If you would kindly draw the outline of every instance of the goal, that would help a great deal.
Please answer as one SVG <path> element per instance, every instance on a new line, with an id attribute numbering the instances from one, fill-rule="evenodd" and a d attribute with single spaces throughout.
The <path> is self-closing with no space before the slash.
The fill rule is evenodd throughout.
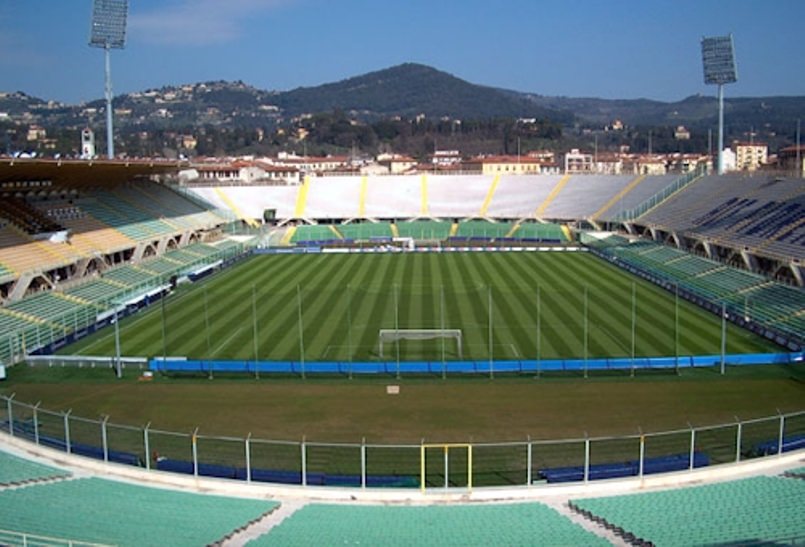
<path id="1" fill-rule="evenodd" d="M 388 343 L 393 343 L 402 340 L 454 339 L 456 342 L 457 354 L 460 359 L 463 358 L 462 345 L 462 333 L 461 329 L 380 329 L 379 334 L 379 356 L 384 359 L 384 345 Z"/>

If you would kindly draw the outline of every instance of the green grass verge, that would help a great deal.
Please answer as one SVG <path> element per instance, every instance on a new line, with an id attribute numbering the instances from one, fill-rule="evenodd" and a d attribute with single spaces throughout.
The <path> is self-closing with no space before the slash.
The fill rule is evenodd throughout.
<path id="1" fill-rule="evenodd" d="M 58 411 L 72 409 L 74 415 L 92 418 L 106 414 L 117 424 L 142 425 L 151 421 L 154 428 L 188 432 L 198 426 L 206 434 L 244 436 L 250 433 L 263 439 L 339 441 L 418 442 L 423 438 L 441 441 L 496 441 L 526 439 L 548 439 L 631 434 L 715 424 L 768 416 L 805 409 L 805 365 L 742 367 L 729 368 L 725 377 L 712 369 L 683 370 L 680 375 L 638 374 L 635 378 L 606 376 L 527 378 L 523 377 L 426 379 L 406 378 L 315 379 L 193 378 L 157 377 L 151 382 L 139 382 L 135 371 L 128 370 L 123 380 L 116 380 L 110 370 L 30 367 L 19 365 L 10 369 L 9 379 L 0 388 L 2 394 L 16 393 L 16 400 L 42 403 L 42 407 Z M 400 383 L 401 395 L 387 395 L 385 388 L 388 383 Z"/>

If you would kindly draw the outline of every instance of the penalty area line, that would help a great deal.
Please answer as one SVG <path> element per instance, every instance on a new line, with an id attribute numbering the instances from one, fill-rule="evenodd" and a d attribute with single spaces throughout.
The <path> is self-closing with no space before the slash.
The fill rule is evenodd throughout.
<path id="1" fill-rule="evenodd" d="M 241 326 L 215 348 L 210 355 L 210 358 L 214 356 L 230 342 L 234 337 L 240 333 L 244 326 Z"/>

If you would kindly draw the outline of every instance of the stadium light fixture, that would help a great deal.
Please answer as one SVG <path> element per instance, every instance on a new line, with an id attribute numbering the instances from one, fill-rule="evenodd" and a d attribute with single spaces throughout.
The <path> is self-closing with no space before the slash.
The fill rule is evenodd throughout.
<path id="1" fill-rule="evenodd" d="M 718 174 L 724 174 L 724 159 L 723 155 L 724 141 L 724 85 L 737 82 L 737 74 L 734 51 L 734 46 L 732 34 L 726 36 L 708 37 L 702 38 L 701 45 L 705 85 L 718 85 L 718 106 L 719 110 L 718 143 Z"/>
<path id="2" fill-rule="evenodd" d="M 105 89 L 107 124 L 107 155 L 109 159 L 114 158 L 113 125 L 112 93 L 110 49 L 123 49 L 125 42 L 126 23 L 128 10 L 128 0 L 94 0 L 93 5 L 89 46 L 101 48 L 105 51 Z"/>

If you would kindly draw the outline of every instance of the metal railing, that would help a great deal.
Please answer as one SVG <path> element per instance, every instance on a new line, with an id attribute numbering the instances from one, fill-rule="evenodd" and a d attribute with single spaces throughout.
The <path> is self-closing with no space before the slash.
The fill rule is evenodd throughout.
<path id="1" fill-rule="evenodd" d="M 696 169 L 680 176 L 673 182 L 646 200 L 631 209 L 622 211 L 614 217 L 613 221 L 631 221 L 639 217 L 658 205 L 670 196 L 683 188 L 695 180 L 707 174 L 706 166 L 699 165 Z"/>
<path id="2" fill-rule="evenodd" d="M 0 529 L 0 545 L 31 547 L 54 547 L 58 546 L 73 547 L 109 547 L 109 544 L 105 544 L 88 542 L 63 538 L 58 538 L 8 530 Z"/>
<path id="3" fill-rule="evenodd" d="M 111 462 L 180 473 L 254 482 L 369 488 L 373 487 L 450 488 L 524 486 L 548 483 L 583 482 L 609 478 L 632 477 L 739 462 L 748 459 L 773 456 L 805 447 L 805 411 L 704 427 L 613 437 L 590 437 L 556 440 L 533 440 L 529 438 L 520 441 L 452 444 L 423 441 L 419 444 L 334 443 L 262 439 L 203 435 L 197 429 L 184 433 L 124 425 L 111 423 L 108 416 L 101 420 L 84 419 L 67 412 L 56 412 L 15 400 L 14 396 L 0 396 L 0 429 L 10 435 L 65 452 Z"/>

